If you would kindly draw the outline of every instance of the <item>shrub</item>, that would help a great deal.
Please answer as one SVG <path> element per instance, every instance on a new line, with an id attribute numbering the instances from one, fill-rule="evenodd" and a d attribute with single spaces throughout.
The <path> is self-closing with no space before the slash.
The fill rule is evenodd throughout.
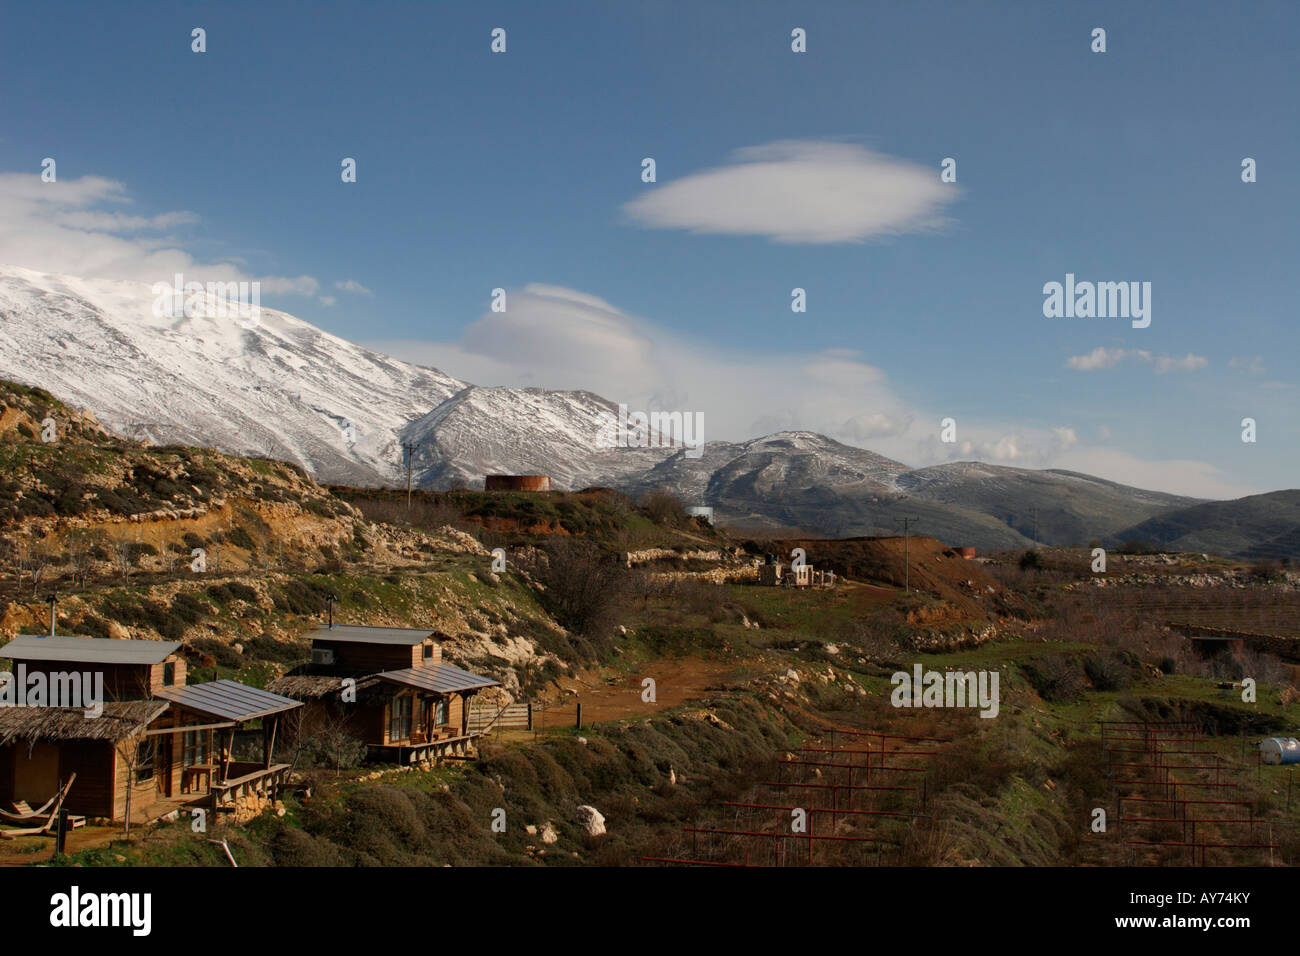
<path id="1" fill-rule="evenodd" d="M 588 638 L 606 636 L 614 624 L 617 608 L 627 592 L 628 576 L 614 555 L 604 553 L 597 545 L 584 539 L 567 538 L 548 542 L 544 559 L 533 562 L 532 571 L 545 589 L 541 597 L 543 604 L 561 625 Z"/>
<path id="2" fill-rule="evenodd" d="M 1103 691 L 1111 691 L 1120 690 L 1128 686 L 1132 680 L 1132 670 L 1119 654 L 1101 652 L 1088 656 L 1084 662 L 1084 671 L 1096 690 Z"/>
<path id="3" fill-rule="evenodd" d="M 682 500 L 666 489 L 660 488 L 648 493 L 641 501 L 641 506 L 646 515 L 656 524 L 671 527 L 678 527 L 685 523 L 686 518 L 684 506 Z"/>
<path id="4" fill-rule="evenodd" d="M 1061 703 L 1077 700 L 1084 693 L 1083 677 L 1076 661 L 1066 655 L 1048 655 L 1024 664 L 1025 673 L 1039 695 L 1046 701 Z"/>

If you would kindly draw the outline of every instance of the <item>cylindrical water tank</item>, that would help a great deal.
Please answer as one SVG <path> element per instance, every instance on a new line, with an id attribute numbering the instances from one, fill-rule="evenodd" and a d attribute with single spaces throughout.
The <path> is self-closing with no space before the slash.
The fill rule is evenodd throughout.
<path id="1" fill-rule="evenodd" d="M 543 475 L 485 475 L 485 491 L 518 491 L 541 492 L 552 490 L 549 476 Z"/>
<path id="2" fill-rule="evenodd" d="M 1261 759 L 1265 764 L 1293 764 L 1300 763 L 1300 742 L 1293 738 L 1286 738 L 1275 737 L 1264 739 L 1260 744 Z"/>

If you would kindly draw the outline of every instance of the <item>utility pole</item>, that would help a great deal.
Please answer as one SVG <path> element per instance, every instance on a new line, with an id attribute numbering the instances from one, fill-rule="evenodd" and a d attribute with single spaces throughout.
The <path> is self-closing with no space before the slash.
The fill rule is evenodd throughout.
<path id="1" fill-rule="evenodd" d="M 894 520 L 903 522 L 903 526 L 905 542 L 905 592 L 910 594 L 910 571 L 909 548 L 909 531 L 910 523 L 919 521 L 919 518 L 914 516 L 909 516 Z"/>
<path id="2" fill-rule="evenodd" d="M 407 509 L 409 514 L 411 507 L 412 483 L 412 462 L 414 445 L 409 443 L 403 443 L 402 447 L 406 455 L 407 469 Z"/>
<path id="3" fill-rule="evenodd" d="M 1038 547 L 1037 532 L 1037 508 L 1031 509 L 1033 533 L 1034 547 L 1036 551 Z"/>

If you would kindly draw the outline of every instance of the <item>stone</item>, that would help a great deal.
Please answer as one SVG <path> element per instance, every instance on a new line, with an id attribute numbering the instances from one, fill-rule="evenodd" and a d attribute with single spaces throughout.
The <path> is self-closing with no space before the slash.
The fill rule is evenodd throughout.
<path id="1" fill-rule="evenodd" d="M 593 807 L 588 805 L 577 806 L 576 817 L 576 822 L 584 828 L 590 836 L 594 837 L 606 834 L 605 819 L 601 813 Z"/>
<path id="2" fill-rule="evenodd" d="M 557 832 L 549 821 L 543 825 L 540 833 L 542 842 L 549 845 L 557 842 L 559 838 Z M 603 825 L 601 832 L 603 832 Z"/>

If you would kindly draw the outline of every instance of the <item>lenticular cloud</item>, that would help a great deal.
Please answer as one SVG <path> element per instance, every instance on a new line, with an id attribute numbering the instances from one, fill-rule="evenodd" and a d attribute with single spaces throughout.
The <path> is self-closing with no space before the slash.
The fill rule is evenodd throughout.
<path id="1" fill-rule="evenodd" d="M 685 229 L 696 233 L 765 236 L 776 242 L 796 244 L 845 243 L 926 230 L 942 225 L 941 207 L 959 195 L 956 185 L 941 183 L 938 169 L 879 154 L 857 145 L 822 141 L 783 141 L 736 151 L 730 164 L 698 172 L 668 183 L 623 206 L 624 212 L 636 223 L 655 228 Z"/>

